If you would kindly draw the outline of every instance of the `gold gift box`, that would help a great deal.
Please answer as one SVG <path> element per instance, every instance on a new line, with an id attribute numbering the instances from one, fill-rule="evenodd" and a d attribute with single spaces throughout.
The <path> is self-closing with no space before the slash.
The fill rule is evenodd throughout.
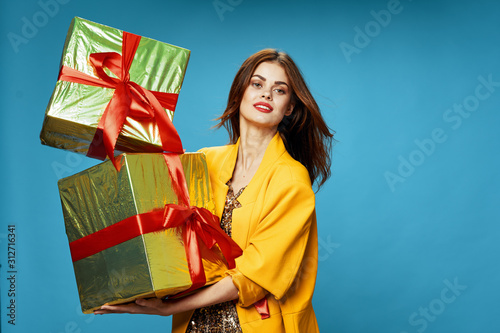
<path id="1" fill-rule="evenodd" d="M 73 263 L 83 313 L 90 313 L 105 303 L 114 304 L 130 302 L 137 298 L 162 297 L 184 291 L 192 285 L 180 228 L 172 228 L 139 236 Z M 58 182 L 66 230 L 69 242 L 79 239 L 132 216 L 164 207 L 168 203 L 177 204 L 177 198 L 171 187 L 171 183 L 166 164 L 162 154 L 122 154 L 120 163 L 121 167 L 118 173 L 109 160 L 72 176 L 62 179 Z M 180 156 L 190 196 L 190 205 L 205 208 L 213 213 L 215 208 L 211 194 L 209 178 L 204 153 L 188 153 Z M 202 242 L 199 242 L 208 286 L 222 279 L 227 268 L 227 263 L 217 247 L 210 251 Z"/>
<path id="2" fill-rule="evenodd" d="M 40 137 L 42 144 L 83 154 L 87 154 L 90 144 L 94 138 L 99 121 L 116 89 L 98 87 L 66 81 L 58 80 L 51 98 L 47 107 Z M 182 85 L 190 55 L 189 50 L 144 37 L 142 36 L 129 71 L 130 80 L 149 90 L 170 93 L 179 94 Z M 76 17 L 71 23 L 66 39 L 61 60 L 61 67 L 66 66 L 97 78 L 94 68 L 88 59 L 92 53 L 114 52 L 122 54 L 122 39 L 123 31 Z M 122 152 L 162 152 L 160 135 L 156 123 L 149 119 L 139 120 L 127 117 L 116 144 L 116 155 Z M 165 109 L 168 116 L 172 119 L 174 111 Z"/>

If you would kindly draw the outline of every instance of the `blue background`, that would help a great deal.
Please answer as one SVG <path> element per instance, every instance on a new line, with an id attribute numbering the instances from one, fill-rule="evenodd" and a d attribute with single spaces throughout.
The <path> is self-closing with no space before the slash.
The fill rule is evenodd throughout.
<path id="1" fill-rule="evenodd" d="M 56 81 L 62 48 L 71 19 L 76 16 L 186 48 L 192 51 L 174 122 L 188 151 L 228 142 L 226 131 L 209 129 L 224 107 L 229 88 L 238 67 L 251 54 L 265 47 L 283 48 L 300 66 L 330 126 L 337 132 L 331 179 L 317 195 L 320 261 L 314 305 L 322 332 L 445 332 L 463 333 L 500 331 L 498 254 L 500 249 L 499 160 L 500 83 L 493 83 L 486 87 L 481 80 L 500 82 L 500 5 L 494 1 L 324 1 L 262 1 L 220 0 L 226 7 L 218 11 L 213 1 L 94 1 L 60 0 L 57 10 L 44 17 L 42 5 L 34 0 L 1 2 L 1 171 L 1 326 L 7 332 L 169 332 L 171 319 L 162 317 L 122 315 L 97 316 L 81 314 L 56 183 L 58 179 L 95 165 L 97 161 L 39 144 L 39 136 L 45 109 Z M 16 225 L 16 326 L 7 323 L 8 284 L 6 273 L 8 224 Z M 7 36 L 23 36 L 23 22 L 38 20 L 38 30 L 15 47 Z M 463 116 L 452 110 L 465 103 Z"/>

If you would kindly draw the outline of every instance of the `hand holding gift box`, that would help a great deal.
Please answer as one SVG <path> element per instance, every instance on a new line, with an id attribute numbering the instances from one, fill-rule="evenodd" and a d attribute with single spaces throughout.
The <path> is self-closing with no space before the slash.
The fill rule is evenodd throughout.
<path id="1" fill-rule="evenodd" d="M 223 278 L 228 267 L 234 267 L 234 258 L 241 254 L 239 247 L 220 229 L 218 219 L 211 213 L 214 209 L 206 164 L 203 153 L 193 153 L 180 155 L 182 167 L 176 169 L 175 160 L 169 159 L 168 168 L 163 154 L 125 154 L 119 157 L 120 171 L 116 171 L 110 160 L 77 174 L 60 180 L 59 186 L 66 228 L 72 254 L 75 273 L 83 312 L 90 313 L 105 303 L 116 304 L 147 297 L 162 297 L 212 284 Z M 180 177 L 168 175 L 176 170 Z M 187 175 L 183 186 L 183 172 Z"/>

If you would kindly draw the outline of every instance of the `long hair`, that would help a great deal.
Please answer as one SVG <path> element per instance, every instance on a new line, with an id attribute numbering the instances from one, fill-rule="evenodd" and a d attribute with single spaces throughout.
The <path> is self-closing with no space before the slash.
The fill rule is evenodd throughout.
<path id="1" fill-rule="evenodd" d="M 240 135 L 239 109 L 245 90 L 249 85 L 253 74 L 258 65 L 263 62 L 274 62 L 281 65 L 290 81 L 292 90 L 291 103 L 295 105 L 292 114 L 284 117 L 278 128 L 287 150 L 290 155 L 305 166 L 309 174 L 312 183 L 317 183 L 319 189 L 330 176 L 331 152 L 334 131 L 330 130 L 323 118 L 319 108 L 308 88 L 299 69 L 294 62 L 286 53 L 271 49 L 264 49 L 250 56 L 239 69 L 231 86 L 227 106 L 223 114 L 218 119 L 218 123 L 215 127 L 219 128 L 223 126 L 229 131 L 230 143 L 235 144 Z"/>

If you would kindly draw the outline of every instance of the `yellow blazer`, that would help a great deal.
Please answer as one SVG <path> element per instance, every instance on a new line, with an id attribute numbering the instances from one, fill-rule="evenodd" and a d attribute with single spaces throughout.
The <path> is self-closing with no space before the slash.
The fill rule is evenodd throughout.
<path id="1" fill-rule="evenodd" d="M 263 159 L 257 171 L 248 185 L 238 199 L 243 207 L 234 209 L 232 217 L 232 237 L 243 250 L 243 254 L 236 260 L 236 268 L 226 272 L 232 279 L 239 292 L 237 308 L 240 323 L 244 333 L 256 332 L 260 333 L 301 332 L 308 333 L 319 332 L 318 326 L 311 302 L 317 273 L 317 229 L 315 209 L 315 198 L 308 173 L 304 166 L 295 160 L 289 155 L 279 134 L 276 134 L 266 149 Z M 201 149 L 206 155 L 217 215 L 222 216 L 228 188 L 226 184 L 232 177 L 238 150 L 239 142 L 234 145 Z M 184 333 L 193 311 L 173 316 L 173 333 Z M 252 304 L 265 296 L 269 301 L 270 318 L 262 320 Z"/>

